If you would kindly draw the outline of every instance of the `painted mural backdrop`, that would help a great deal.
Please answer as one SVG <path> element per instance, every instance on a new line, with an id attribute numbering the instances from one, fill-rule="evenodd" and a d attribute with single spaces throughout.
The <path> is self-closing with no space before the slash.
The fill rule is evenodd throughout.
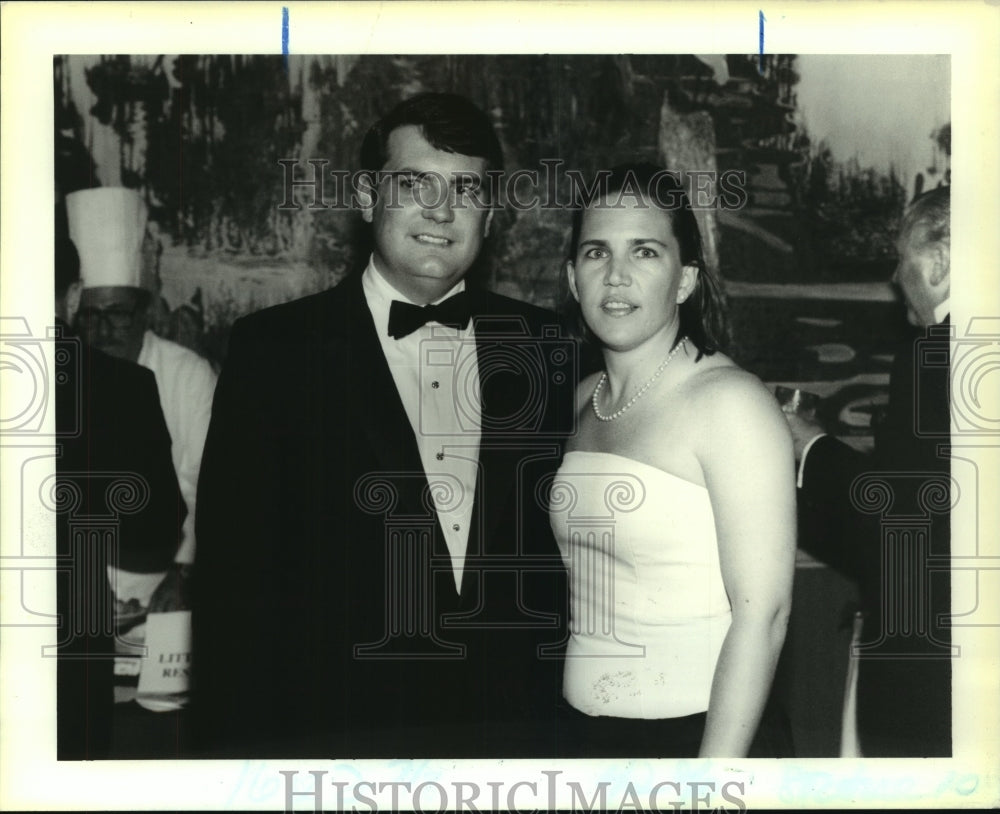
<path id="1" fill-rule="evenodd" d="M 923 134 L 932 161 L 913 178 L 835 160 L 827 145 L 813 142 L 797 115 L 797 57 L 694 55 L 366 55 L 292 56 L 204 55 L 92 55 L 55 58 L 56 196 L 90 186 L 121 185 L 142 189 L 162 250 L 159 267 L 164 289 L 154 328 L 222 364 L 230 324 L 242 314 L 327 287 L 366 262 L 369 246 L 357 212 L 345 207 L 311 208 L 317 190 L 300 184 L 289 193 L 286 175 L 292 164 L 298 180 L 319 171 L 355 171 L 360 141 L 371 122 L 401 99 L 425 89 L 465 93 L 492 115 L 504 148 L 508 172 L 527 168 L 539 172 L 538 184 L 524 176 L 518 186 L 523 200 L 539 194 L 565 202 L 571 195 L 565 168 L 587 173 L 623 160 L 651 160 L 677 169 L 745 172 L 746 205 L 700 214 L 710 257 L 726 282 L 733 322 L 733 356 L 767 381 L 797 383 L 826 397 L 821 411 L 837 432 L 864 446 L 885 396 L 890 347 L 907 329 L 887 283 L 895 261 L 894 232 L 904 205 L 914 191 L 948 181 L 950 127 Z M 496 221 L 488 251 L 477 271 L 485 284 L 502 293 L 559 309 L 567 298 L 561 270 L 570 219 L 563 207 L 505 207 Z M 327 181 L 321 203 L 335 204 L 336 184 Z"/>

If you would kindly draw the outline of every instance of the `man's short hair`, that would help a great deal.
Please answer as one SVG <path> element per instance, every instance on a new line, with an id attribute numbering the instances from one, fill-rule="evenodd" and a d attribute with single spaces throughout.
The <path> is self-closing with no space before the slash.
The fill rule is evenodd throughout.
<path id="1" fill-rule="evenodd" d="M 950 244 L 950 186 L 940 186 L 917 197 L 911 204 L 904 215 L 900 230 L 901 237 L 906 240 L 915 235 L 921 247 L 934 243 Z"/>
<path id="2" fill-rule="evenodd" d="M 424 92 L 411 97 L 401 102 L 372 126 L 363 140 L 360 153 L 361 170 L 376 172 L 384 167 L 388 159 L 388 139 L 393 130 L 401 126 L 412 125 L 419 127 L 425 140 L 438 150 L 483 158 L 487 161 L 487 169 L 503 170 L 502 150 L 490 118 L 466 97 L 449 93 Z"/>
<path id="3" fill-rule="evenodd" d="M 65 297 L 69 287 L 80 280 L 80 259 L 74 243 L 69 237 L 57 237 L 55 243 L 54 285 L 56 300 Z"/>

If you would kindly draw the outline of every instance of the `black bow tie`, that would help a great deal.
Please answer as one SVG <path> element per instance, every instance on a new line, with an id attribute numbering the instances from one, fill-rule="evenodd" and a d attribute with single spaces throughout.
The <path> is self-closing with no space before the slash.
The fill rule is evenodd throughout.
<path id="1" fill-rule="evenodd" d="M 463 329 L 468 325 L 471 315 L 466 291 L 462 291 L 436 305 L 420 306 L 393 300 L 390 307 L 388 329 L 389 335 L 396 339 L 402 338 L 412 333 L 425 324 L 432 321 L 458 329 Z"/>

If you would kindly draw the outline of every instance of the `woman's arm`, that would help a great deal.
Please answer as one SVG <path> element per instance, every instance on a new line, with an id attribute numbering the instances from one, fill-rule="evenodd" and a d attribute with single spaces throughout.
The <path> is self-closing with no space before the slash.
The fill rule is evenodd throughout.
<path id="1" fill-rule="evenodd" d="M 790 432 L 774 398 L 753 375 L 729 368 L 713 372 L 696 401 L 706 422 L 697 437 L 698 451 L 714 511 L 722 576 L 732 608 L 732 624 L 722 646 L 713 681 L 701 756 L 741 757 L 747 755 L 768 696 L 784 638 L 790 610 L 796 538 L 794 462 Z"/>

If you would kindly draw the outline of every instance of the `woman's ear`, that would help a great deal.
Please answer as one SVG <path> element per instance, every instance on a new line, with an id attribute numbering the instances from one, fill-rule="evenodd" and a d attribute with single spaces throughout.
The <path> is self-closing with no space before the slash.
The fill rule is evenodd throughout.
<path id="1" fill-rule="evenodd" d="M 677 294 L 677 303 L 680 304 L 687 300 L 696 288 L 698 281 L 699 269 L 697 265 L 693 264 L 682 266 L 681 278 Z"/>
<path id="2" fill-rule="evenodd" d="M 579 296 L 575 279 L 575 266 L 572 260 L 566 260 L 565 263 L 564 268 L 567 278 L 570 291 L 575 301 L 579 303 Z"/>

